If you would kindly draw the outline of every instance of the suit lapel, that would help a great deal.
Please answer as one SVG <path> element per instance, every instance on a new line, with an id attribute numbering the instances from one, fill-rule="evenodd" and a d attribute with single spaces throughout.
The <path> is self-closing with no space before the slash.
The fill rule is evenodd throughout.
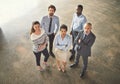
<path id="1" fill-rule="evenodd" d="M 83 40 L 86 42 L 88 42 L 91 38 L 91 33 L 92 35 L 91 31 L 90 34 Z M 84 37 L 84 34 L 83 35 Z"/>
<path id="2" fill-rule="evenodd" d="M 84 32 L 82 32 L 81 37 L 82 41 L 84 38 Z"/>
<path id="3" fill-rule="evenodd" d="M 87 36 L 86 40 L 87 39 L 88 42 L 91 38 L 92 32 L 89 32 L 91 33 Z"/>

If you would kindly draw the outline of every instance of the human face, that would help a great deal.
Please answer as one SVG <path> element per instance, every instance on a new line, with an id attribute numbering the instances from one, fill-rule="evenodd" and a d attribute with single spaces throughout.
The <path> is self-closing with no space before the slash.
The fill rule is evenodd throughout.
<path id="1" fill-rule="evenodd" d="M 52 8 L 49 8 L 48 10 L 49 16 L 53 16 L 55 12 L 56 11 Z"/>
<path id="2" fill-rule="evenodd" d="M 68 32 L 64 29 L 61 29 L 60 32 L 61 32 L 61 36 L 63 36 L 63 38 L 66 34 Z"/>
<path id="3" fill-rule="evenodd" d="M 76 9 L 78 17 L 80 14 L 81 16 L 82 11 L 83 10 L 79 7 Z"/>
<path id="4" fill-rule="evenodd" d="M 92 29 L 90 25 L 85 25 L 84 29 L 84 33 L 88 35 L 91 31 L 91 29 Z"/>
<path id="5" fill-rule="evenodd" d="M 33 27 L 35 31 L 39 31 L 40 29 L 40 25 L 39 24 L 35 24 Z"/>

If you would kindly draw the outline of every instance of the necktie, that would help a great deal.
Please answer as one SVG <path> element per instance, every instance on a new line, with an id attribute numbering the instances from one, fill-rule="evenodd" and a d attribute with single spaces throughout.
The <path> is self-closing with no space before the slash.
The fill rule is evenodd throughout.
<path id="1" fill-rule="evenodd" d="M 51 31 L 52 19 L 53 18 L 50 18 L 49 29 L 49 33 Z"/>
<path id="2" fill-rule="evenodd" d="M 87 35 L 85 33 L 84 37 L 84 41 L 86 39 Z"/>

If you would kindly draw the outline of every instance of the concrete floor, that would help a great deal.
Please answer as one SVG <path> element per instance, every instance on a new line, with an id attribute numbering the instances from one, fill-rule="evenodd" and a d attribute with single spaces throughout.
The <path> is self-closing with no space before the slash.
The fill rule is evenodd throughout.
<path id="1" fill-rule="evenodd" d="M 47 9 L 48 3 L 45 5 L 41 7 L 42 4 L 48 1 L 43 1 L 36 9 L 32 10 L 27 14 L 24 16 L 15 19 L 1 26 L 0 31 L 0 84 L 120 84 L 120 43 L 120 11 L 120 1 L 118 0 L 73 0 L 63 1 L 65 0 L 57 1 L 57 0 L 53 3 L 57 6 L 57 9 L 56 14 L 60 16 L 60 20 L 62 25 L 64 23 L 70 26 L 73 13 L 75 12 L 75 6 L 78 4 L 82 4 L 84 5 L 84 9 L 83 14 L 87 17 L 88 21 L 92 23 L 93 25 L 93 29 L 92 29 L 96 36 L 96 41 L 92 49 L 92 55 L 89 59 L 89 63 L 88 70 L 86 75 L 82 80 L 79 76 L 81 68 L 82 63 L 80 58 L 80 65 L 79 67 L 74 69 L 70 69 L 69 66 L 70 62 L 69 61 L 67 67 L 67 71 L 68 72 L 64 73 L 57 71 L 56 67 L 52 67 L 56 60 L 51 57 L 49 59 L 48 63 L 50 64 L 50 68 L 44 72 L 42 73 L 36 70 L 35 61 L 34 54 L 33 56 L 32 49 L 32 45 L 29 37 L 29 33 L 31 25 L 31 22 L 35 20 L 40 20 L 43 15 L 47 14 Z"/>

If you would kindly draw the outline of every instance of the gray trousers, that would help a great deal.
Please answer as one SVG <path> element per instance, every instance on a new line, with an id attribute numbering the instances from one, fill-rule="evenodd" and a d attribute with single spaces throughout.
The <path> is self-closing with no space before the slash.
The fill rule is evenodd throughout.
<path id="1" fill-rule="evenodd" d="M 77 36 L 79 32 L 75 31 L 72 31 L 72 35 L 73 43 L 74 41 Z"/>
<path id="2" fill-rule="evenodd" d="M 72 51 L 72 55 L 75 55 L 75 49 L 74 51 L 75 46 L 74 41 L 77 36 L 79 32 L 75 31 L 72 31 L 72 40 L 73 46 Z"/>
<path id="3" fill-rule="evenodd" d="M 87 70 L 88 60 L 88 56 L 82 56 L 83 64 L 82 68 L 82 72 Z M 78 64 L 79 62 L 80 56 L 81 56 L 79 52 L 77 52 L 75 59 L 75 63 Z"/>

